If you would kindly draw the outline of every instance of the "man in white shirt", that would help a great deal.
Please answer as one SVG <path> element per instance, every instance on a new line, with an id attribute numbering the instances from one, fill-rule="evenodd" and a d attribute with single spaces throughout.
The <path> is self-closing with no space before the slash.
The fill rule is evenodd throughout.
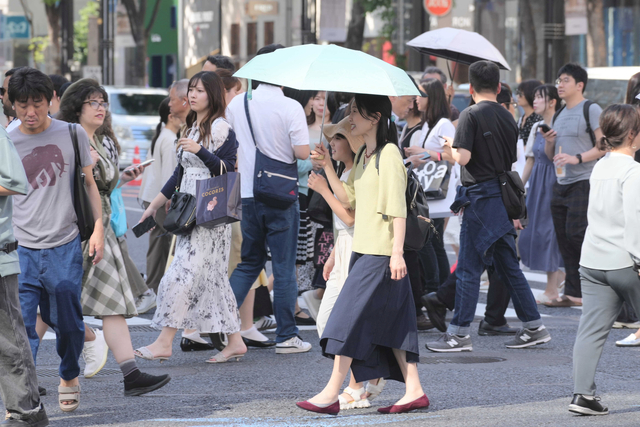
<path id="1" fill-rule="evenodd" d="M 274 276 L 274 312 L 277 322 L 276 353 L 284 354 L 306 352 L 311 349 L 311 344 L 302 341 L 298 336 L 294 313 L 297 296 L 297 285 L 295 267 L 299 221 L 299 205 L 297 201 L 285 210 L 274 208 L 254 199 L 253 184 L 256 150 L 256 143 L 262 153 L 272 159 L 291 164 L 297 160 L 309 158 L 309 137 L 304 110 L 298 102 L 283 95 L 282 87 L 261 83 L 253 93 L 248 105 L 253 132 L 255 137 L 255 145 L 245 110 L 245 96 L 236 96 L 227 108 L 227 118 L 236 132 L 238 143 L 238 164 L 241 177 L 241 191 L 243 216 L 241 224 L 243 238 L 240 263 L 232 274 L 230 281 L 239 307 L 267 262 L 267 245 L 270 249 Z M 268 54 L 283 46 L 269 45 L 261 49 L 257 54 Z"/>

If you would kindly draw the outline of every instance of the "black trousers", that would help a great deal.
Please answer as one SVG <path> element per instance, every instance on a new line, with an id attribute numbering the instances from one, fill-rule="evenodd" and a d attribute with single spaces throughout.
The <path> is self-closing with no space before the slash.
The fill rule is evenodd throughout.
<path id="1" fill-rule="evenodd" d="M 433 219 L 434 226 L 439 234 L 430 240 L 419 252 L 420 259 L 423 269 L 423 279 L 426 293 L 437 291 L 438 287 L 447 280 L 450 274 L 450 266 L 444 245 L 443 235 L 444 233 L 444 218 Z"/>
<path id="2" fill-rule="evenodd" d="M 564 262 L 566 274 L 565 285 L 565 295 L 582 298 L 579 268 L 579 264 L 582 246 L 587 226 L 587 213 L 590 187 L 588 179 L 567 185 L 554 184 L 551 202 L 551 212 L 560 252 Z"/>
<path id="3" fill-rule="evenodd" d="M 489 268 L 489 278 L 490 284 L 487 299 L 487 304 L 485 314 L 485 321 L 493 326 L 503 326 L 508 322 L 504 316 L 510 300 L 510 295 L 507 288 L 493 268 Z M 437 290 L 436 293 L 438 298 L 449 310 L 453 311 L 455 306 L 455 297 L 457 276 L 455 270 Z"/>

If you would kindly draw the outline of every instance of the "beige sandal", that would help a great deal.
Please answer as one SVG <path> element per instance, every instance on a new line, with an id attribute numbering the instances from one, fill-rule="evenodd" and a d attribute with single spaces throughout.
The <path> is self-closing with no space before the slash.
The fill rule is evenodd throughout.
<path id="1" fill-rule="evenodd" d="M 206 363 L 211 363 L 211 364 L 228 362 L 230 360 L 235 358 L 235 359 L 238 363 L 240 360 L 244 355 L 245 354 L 234 354 L 227 357 L 221 352 L 220 352 L 216 354 L 211 358 L 207 360 L 206 359 Z"/>
<path id="2" fill-rule="evenodd" d="M 59 403 L 60 409 L 64 412 L 71 412 L 77 409 L 79 405 L 80 395 L 80 386 L 67 387 L 58 386 L 59 398 Z M 62 403 L 71 401 L 74 403 L 68 404 Z"/>

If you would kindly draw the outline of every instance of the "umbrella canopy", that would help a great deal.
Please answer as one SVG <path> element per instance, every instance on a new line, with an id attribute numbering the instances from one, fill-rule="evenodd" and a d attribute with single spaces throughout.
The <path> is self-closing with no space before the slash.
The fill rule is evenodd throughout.
<path id="1" fill-rule="evenodd" d="M 416 49 L 421 53 L 447 59 L 464 64 L 471 64 L 475 62 L 485 60 L 493 62 L 502 69 L 511 70 L 507 62 L 498 49 L 480 34 L 459 29 L 446 27 L 424 33 L 408 42 L 407 45 Z"/>
<path id="2" fill-rule="evenodd" d="M 363 52 L 340 47 L 335 45 L 317 45 L 309 44 L 280 49 L 270 53 L 256 56 L 233 75 L 234 76 L 301 90 L 313 90 L 394 96 L 419 95 L 418 89 L 405 71 Z"/>

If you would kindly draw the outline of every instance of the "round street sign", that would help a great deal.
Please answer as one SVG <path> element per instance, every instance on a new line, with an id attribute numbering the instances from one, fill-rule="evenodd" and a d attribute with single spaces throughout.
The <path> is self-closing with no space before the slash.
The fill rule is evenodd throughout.
<path id="1" fill-rule="evenodd" d="M 451 11 L 452 5 L 452 0 L 423 0 L 424 7 L 427 12 L 431 15 L 436 16 L 443 16 L 447 14 Z"/>

